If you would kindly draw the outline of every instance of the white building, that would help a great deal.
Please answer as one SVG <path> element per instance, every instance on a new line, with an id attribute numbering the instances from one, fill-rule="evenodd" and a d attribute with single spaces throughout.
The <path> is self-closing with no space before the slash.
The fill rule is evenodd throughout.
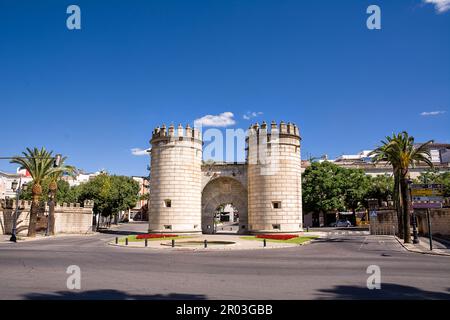
<path id="1" fill-rule="evenodd" d="M 16 180 L 18 184 L 21 180 L 22 185 L 25 183 L 30 183 L 32 180 L 31 176 L 24 170 L 17 170 L 17 173 L 9 173 L 1 172 L 0 170 L 0 199 L 16 198 L 16 194 L 15 192 L 12 188 L 12 183 Z"/>
<path id="2" fill-rule="evenodd" d="M 62 179 L 68 182 L 70 186 L 71 187 L 78 186 L 89 181 L 102 173 L 100 170 L 99 172 L 91 173 L 80 173 L 73 177 L 71 176 L 63 176 Z"/>
<path id="3" fill-rule="evenodd" d="M 342 155 L 333 160 L 320 160 L 321 162 L 328 161 L 343 167 L 348 168 L 362 169 L 369 175 L 373 176 L 382 175 L 392 175 L 392 167 L 386 163 L 379 163 L 375 164 L 372 162 L 373 158 L 368 156 L 372 150 L 365 150 L 355 154 Z M 430 153 L 430 159 L 436 169 L 440 172 L 450 172 L 450 144 L 438 143 L 433 143 L 429 145 L 428 149 Z M 412 179 L 419 177 L 421 173 L 422 173 L 430 169 L 425 163 L 420 163 L 410 168 L 410 175 Z M 418 147 L 420 144 L 416 144 Z"/>

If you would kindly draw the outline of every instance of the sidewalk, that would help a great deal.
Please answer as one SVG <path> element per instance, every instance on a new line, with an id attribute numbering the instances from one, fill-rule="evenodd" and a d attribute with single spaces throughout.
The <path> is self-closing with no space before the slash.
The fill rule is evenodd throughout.
<path id="1" fill-rule="evenodd" d="M 419 237 L 419 244 L 411 244 L 413 243 L 407 244 L 403 243 L 403 240 L 396 237 L 397 241 L 408 251 L 417 253 L 435 255 L 450 256 L 450 245 L 442 242 L 437 241 L 433 239 L 433 250 L 430 252 L 429 237 Z"/>
<path id="2" fill-rule="evenodd" d="M 62 233 L 51 236 L 46 236 L 43 234 L 38 234 L 34 237 L 29 237 L 21 235 L 17 235 L 17 242 L 19 243 L 35 241 L 65 237 L 74 237 L 89 236 L 97 234 L 99 234 L 95 232 L 91 232 L 87 233 Z M 0 235 L 0 243 L 14 243 L 10 241 L 11 235 Z"/>

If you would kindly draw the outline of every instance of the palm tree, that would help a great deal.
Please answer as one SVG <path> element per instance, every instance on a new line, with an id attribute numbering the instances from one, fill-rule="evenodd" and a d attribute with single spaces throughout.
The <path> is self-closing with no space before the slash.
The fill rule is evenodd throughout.
<path id="1" fill-rule="evenodd" d="M 386 162 L 392 165 L 393 169 L 394 183 L 393 197 L 395 206 L 397 213 L 398 228 L 397 232 L 399 237 L 403 237 L 403 207 L 402 194 L 400 188 L 400 170 L 399 172 L 400 164 L 397 162 L 395 157 L 391 157 L 390 151 L 389 149 L 391 144 L 393 144 L 396 139 L 401 139 L 401 134 L 392 134 L 392 137 L 387 136 L 386 141 L 382 141 L 382 145 L 370 153 L 369 156 L 373 156 L 373 162 L 377 163 L 382 162 Z"/>
<path id="2" fill-rule="evenodd" d="M 57 179 L 64 172 L 72 172 L 72 167 L 62 165 L 57 167 L 54 166 L 54 157 L 52 151 L 48 151 L 42 147 L 41 149 L 35 148 L 34 149 L 28 148 L 22 154 L 22 156 L 17 156 L 12 159 L 10 163 L 15 163 L 20 165 L 22 169 L 26 169 L 33 179 L 32 196 L 32 204 L 30 212 L 30 216 L 28 232 L 28 237 L 34 237 L 36 234 L 36 225 L 40 198 L 42 194 L 42 184 L 45 179 L 51 179 L 49 178 Z"/>
<path id="3" fill-rule="evenodd" d="M 395 188 L 394 193 L 397 198 L 398 208 L 401 218 L 397 221 L 402 224 L 404 243 L 411 243 L 410 230 L 410 210 L 409 179 L 409 168 L 419 162 L 424 163 L 431 167 L 434 167 L 430 160 L 430 154 L 427 147 L 434 142 L 431 140 L 416 147 L 414 141 L 414 137 L 410 136 L 406 131 L 398 134 L 393 134 L 392 137 L 386 137 L 386 141 L 382 141 L 382 145 L 369 154 L 374 156 L 374 162 L 384 161 L 392 165 L 395 179 Z"/>

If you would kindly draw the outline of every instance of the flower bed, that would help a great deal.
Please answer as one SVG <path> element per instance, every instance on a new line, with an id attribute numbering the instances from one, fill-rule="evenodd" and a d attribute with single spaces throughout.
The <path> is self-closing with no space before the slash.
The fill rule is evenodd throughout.
<path id="1" fill-rule="evenodd" d="M 138 235 L 137 234 L 136 239 L 140 240 L 141 239 L 150 239 L 167 238 L 172 238 L 177 237 L 177 235 L 169 234 L 141 234 L 143 235 Z"/>
<path id="2" fill-rule="evenodd" d="M 277 234 L 271 234 L 267 235 L 264 234 L 260 235 L 256 235 L 256 238 L 268 239 L 275 240 L 289 240 L 294 238 L 298 238 L 298 235 Z"/>

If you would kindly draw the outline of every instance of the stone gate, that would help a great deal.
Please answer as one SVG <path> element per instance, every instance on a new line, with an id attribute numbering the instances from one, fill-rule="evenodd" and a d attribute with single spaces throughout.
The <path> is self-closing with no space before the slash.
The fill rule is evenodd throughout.
<path id="1" fill-rule="evenodd" d="M 159 127 L 153 131 L 151 141 L 151 162 L 149 216 L 149 232 L 160 233 L 213 233 L 214 213 L 220 204 L 232 204 L 239 211 L 239 233 L 297 233 L 303 230 L 302 218 L 300 136 L 298 127 L 294 124 L 281 122 L 278 126 L 274 121 L 269 125 L 264 121 L 261 125 L 255 124 L 248 129 L 246 140 L 246 163 L 206 163 L 202 162 L 203 143 L 200 131 L 195 128 L 179 126 Z"/>

